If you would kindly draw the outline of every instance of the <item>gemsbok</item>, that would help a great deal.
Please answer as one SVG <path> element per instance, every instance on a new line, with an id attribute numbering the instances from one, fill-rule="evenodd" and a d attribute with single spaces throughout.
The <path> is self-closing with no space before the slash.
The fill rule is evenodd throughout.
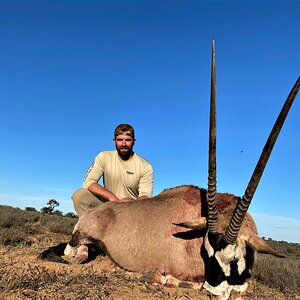
<path id="1" fill-rule="evenodd" d="M 65 250 L 65 255 L 72 255 L 78 263 L 83 263 L 88 259 L 89 249 L 92 245 L 100 249 L 117 265 L 129 271 L 151 274 L 148 281 L 154 284 L 160 284 L 170 286 L 185 286 L 193 288 L 204 288 L 221 299 L 228 299 L 233 289 L 242 292 L 247 288 L 247 281 L 251 276 L 256 252 L 269 254 L 280 257 L 258 234 L 255 222 L 247 211 L 260 180 L 274 145 L 290 108 L 297 94 L 300 84 L 299 77 L 287 98 L 264 147 L 245 192 L 243 197 L 238 197 L 231 194 L 216 192 L 216 84 L 215 49 L 213 40 L 212 48 L 210 116 L 209 137 L 208 190 L 189 185 L 171 188 L 163 191 L 158 195 L 148 199 L 123 203 L 115 202 L 107 202 L 86 212 L 79 220 L 75 227 L 71 238 Z M 40 258 L 47 259 L 47 250 L 41 254 Z"/>

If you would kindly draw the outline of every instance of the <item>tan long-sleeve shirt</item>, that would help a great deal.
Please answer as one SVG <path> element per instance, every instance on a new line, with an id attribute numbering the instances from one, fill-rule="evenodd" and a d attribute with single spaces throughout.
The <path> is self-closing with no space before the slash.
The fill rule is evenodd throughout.
<path id="1" fill-rule="evenodd" d="M 82 186 L 87 189 L 93 182 L 98 182 L 103 175 L 104 188 L 115 194 L 119 199 L 128 198 L 136 199 L 138 197 L 144 196 L 151 197 L 153 192 L 153 169 L 150 163 L 140 156 L 134 153 L 132 157 L 125 161 L 120 158 L 116 150 L 104 151 L 99 153 L 90 167 L 86 175 Z"/>

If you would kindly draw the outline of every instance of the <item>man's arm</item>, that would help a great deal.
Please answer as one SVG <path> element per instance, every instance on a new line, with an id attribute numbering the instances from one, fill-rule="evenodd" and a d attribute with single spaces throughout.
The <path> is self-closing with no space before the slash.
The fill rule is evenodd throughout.
<path id="1" fill-rule="evenodd" d="M 103 199 L 109 201 L 118 201 L 119 203 L 119 199 L 111 192 L 104 188 L 99 184 L 97 182 L 93 182 L 88 188 L 88 190 L 98 198 Z"/>
<path id="2" fill-rule="evenodd" d="M 104 171 L 104 169 L 102 159 L 104 154 L 102 151 L 95 159 L 95 160 L 89 168 L 84 179 L 83 183 L 83 187 L 85 188 L 102 201 L 117 201 L 119 200 L 114 193 L 113 193 L 101 186 L 98 182 L 103 175 Z"/>
<path id="3" fill-rule="evenodd" d="M 139 183 L 139 195 L 138 199 L 145 199 L 151 197 L 152 197 L 153 189 L 153 182 L 154 174 L 153 170 L 152 165 L 148 163 L 145 167 L 144 171 Z"/>

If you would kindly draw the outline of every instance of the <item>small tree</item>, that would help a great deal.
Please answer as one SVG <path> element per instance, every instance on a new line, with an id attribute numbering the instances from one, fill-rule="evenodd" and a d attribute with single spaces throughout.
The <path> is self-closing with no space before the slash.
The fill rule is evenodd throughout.
<path id="1" fill-rule="evenodd" d="M 42 208 L 41 211 L 43 213 L 51 214 L 53 213 L 55 208 L 58 206 L 59 206 L 59 202 L 58 202 L 54 199 L 50 199 L 47 204 L 47 206 Z"/>
<path id="2" fill-rule="evenodd" d="M 25 207 L 25 211 L 38 211 L 33 207 Z"/>
<path id="3" fill-rule="evenodd" d="M 63 213 L 61 211 L 57 210 L 56 210 L 51 213 L 54 215 L 63 216 Z"/>
<path id="4" fill-rule="evenodd" d="M 77 217 L 74 213 L 70 212 L 69 212 L 64 215 L 65 217 L 76 218 Z"/>

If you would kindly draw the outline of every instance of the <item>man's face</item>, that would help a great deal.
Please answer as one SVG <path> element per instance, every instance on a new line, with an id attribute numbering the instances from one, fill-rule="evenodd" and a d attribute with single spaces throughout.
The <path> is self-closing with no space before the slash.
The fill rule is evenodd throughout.
<path id="1" fill-rule="evenodd" d="M 129 135 L 128 135 L 127 136 L 127 132 L 124 132 L 124 134 L 117 135 L 114 140 L 115 145 L 118 152 L 118 153 L 122 159 L 126 160 L 129 159 L 132 153 L 134 142 L 135 144 L 135 140 Z M 131 134 L 130 133 L 129 131 L 128 134 Z"/>

